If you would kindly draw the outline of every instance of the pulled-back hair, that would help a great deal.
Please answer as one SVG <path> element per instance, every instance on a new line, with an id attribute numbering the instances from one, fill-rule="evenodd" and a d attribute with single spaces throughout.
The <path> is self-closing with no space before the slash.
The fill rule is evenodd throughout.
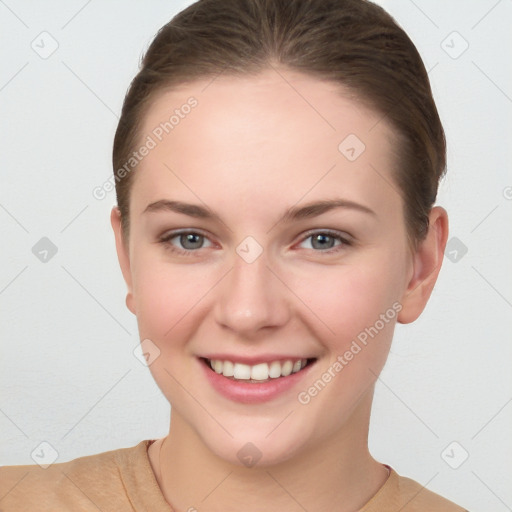
<path id="1" fill-rule="evenodd" d="M 140 71 L 133 80 L 126 95 L 113 146 L 113 166 L 115 174 L 129 159 L 141 136 L 140 129 L 149 107 L 157 95 L 170 87 L 218 75 L 251 75 L 277 65 L 340 84 L 360 101 L 374 110 L 393 128 L 398 140 L 398 164 L 394 178 L 403 197 L 407 230 L 410 239 L 416 246 L 425 236 L 428 229 L 428 216 L 436 198 L 439 181 L 445 171 L 446 161 L 446 143 L 443 129 L 432 94 L 427 72 L 416 48 L 408 36 L 386 11 L 367 0 L 199 0 L 179 13 L 159 31 L 143 57 Z M 127 173 L 123 179 L 116 179 L 117 200 L 125 236 L 129 230 L 129 202 L 133 173 Z"/>

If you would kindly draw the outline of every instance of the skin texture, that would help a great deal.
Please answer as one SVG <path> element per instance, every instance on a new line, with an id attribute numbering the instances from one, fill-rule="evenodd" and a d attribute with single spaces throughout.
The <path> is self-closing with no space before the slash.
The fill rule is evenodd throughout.
<path id="1" fill-rule="evenodd" d="M 447 214 L 440 206 L 432 209 L 429 234 L 416 252 L 411 251 L 405 227 L 402 200 L 393 177 L 395 150 L 393 132 L 380 115 L 365 108 L 337 85 L 288 70 L 272 68 L 256 76 L 218 78 L 184 85 L 161 94 L 150 107 L 141 132 L 141 141 L 193 95 L 199 103 L 139 164 L 131 193 L 129 240 L 123 239 L 118 208 L 113 208 L 111 217 L 121 269 L 128 287 L 127 306 L 137 317 L 141 340 L 150 339 L 161 352 L 149 368 L 172 407 L 170 434 L 150 447 L 150 459 L 166 499 L 178 511 L 194 507 L 207 511 L 256 510 L 356 511 L 374 495 L 387 479 L 387 469 L 370 456 L 367 445 L 369 419 L 375 381 L 387 358 L 396 321 L 407 323 L 415 320 L 426 305 L 441 266 L 448 231 Z M 281 354 L 318 358 L 309 375 L 294 388 L 263 404 L 239 404 L 218 394 L 205 379 L 198 356 L 214 352 L 242 355 Z M 296 396 L 310 386 L 349 349 L 358 334 L 374 324 L 393 304 L 401 310 L 308 404 L 301 404 Z M 334 198 L 351 201 L 372 210 L 373 214 L 343 206 L 309 218 L 279 221 L 287 209 Z M 212 209 L 220 219 L 205 219 L 163 210 L 146 212 L 147 205 L 164 199 L 195 204 Z M 179 235 L 163 244 L 159 238 L 177 229 L 189 229 L 205 235 L 204 247 L 183 253 Z M 365 145 L 364 153 L 351 162 L 337 148 L 349 134 L 355 134 Z M 334 230 L 351 243 L 347 244 L 335 239 L 332 249 L 314 247 L 310 231 Z M 256 260 L 248 264 L 235 250 L 248 235 L 264 250 Z M 250 469 L 242 465 L 236 453 L 249 441 L 262 453 L 258 464 Z"/>

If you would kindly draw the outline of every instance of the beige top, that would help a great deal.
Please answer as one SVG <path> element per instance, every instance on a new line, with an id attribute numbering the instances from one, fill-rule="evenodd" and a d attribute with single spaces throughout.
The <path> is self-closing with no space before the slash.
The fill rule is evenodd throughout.
<path id="1" fill-rule="evenodd" d="M 116 450 L 79 458 L 68 462 L 53 464 L 45 470 L 36 465 L 0 467 L 0 512 L 20 512 L 33 511 L 42 512 L 79 511 L 110 512 L 130 511 L 173 512 L 171 508 L 164 498 L 151 467 L 147 450 L 153 441 L 143 441 L 134 447 Z M 359 512 L 464 512 L 464 509 L 426 489 L 413 480 L 400 476 L 391 468 L 389 478 L 375 495 Z"/>

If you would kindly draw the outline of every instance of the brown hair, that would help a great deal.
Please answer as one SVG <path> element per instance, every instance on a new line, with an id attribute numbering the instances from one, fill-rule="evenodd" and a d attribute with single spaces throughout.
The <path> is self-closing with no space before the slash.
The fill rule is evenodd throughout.
<path id="1" fill-rule="evenodd" d="M 113 163 L 118 205 L 120 209 L 124 234 L 128 237 L 129 219 L 129 199 L 133 173 L 123 172 L 123 180 L 117 172 L 129 159 L 141 135 L 139 131 L 148 108 L 157 94 L 175 85 L 219 75 L 246 75 L 265 70 L 273 63 L 320 78 L 337 82 L 378 113 L 393 127 L 399 141 L 398 162 L 395 180 L 404 200 L 405 218 L 408 235 L 414 246 L 424 238 L 428 229 L 428 216 L 436 197 L 439 180 L 445 172 L 446 158 L 446 144 L 443 128 L 433 99 L 427 72 L 416 48 L 408 36 L 385 10 L 367 0 L 199 0 L 179 13 L 159 31 L 143 58 L 140 71 L 133 80 L 125 98 L 113 148 Z"/>

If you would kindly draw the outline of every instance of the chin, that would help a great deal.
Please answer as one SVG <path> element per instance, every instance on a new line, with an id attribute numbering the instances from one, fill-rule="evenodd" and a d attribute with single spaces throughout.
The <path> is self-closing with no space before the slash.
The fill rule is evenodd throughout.
<path id="1" fill-rule="evenodd" d="M 311 440 L 305 425 L 300 421 L 293 425 L 278 425 L 282 418 L 273 422 L 273 427 L 269 429 L 267 419 L 263 426 L 252 420 L 252 426 L 241 425 L 237 428 L 228 428 L 233 437 L 223 433 L 213 436 L 211 432 L 198 433 L 207 448 L 218 457 L 229 463 L 237 466 L 250 468 L 255 467 L 259 468 L 272 466 L 287 462 L 305 450 Z"/>

